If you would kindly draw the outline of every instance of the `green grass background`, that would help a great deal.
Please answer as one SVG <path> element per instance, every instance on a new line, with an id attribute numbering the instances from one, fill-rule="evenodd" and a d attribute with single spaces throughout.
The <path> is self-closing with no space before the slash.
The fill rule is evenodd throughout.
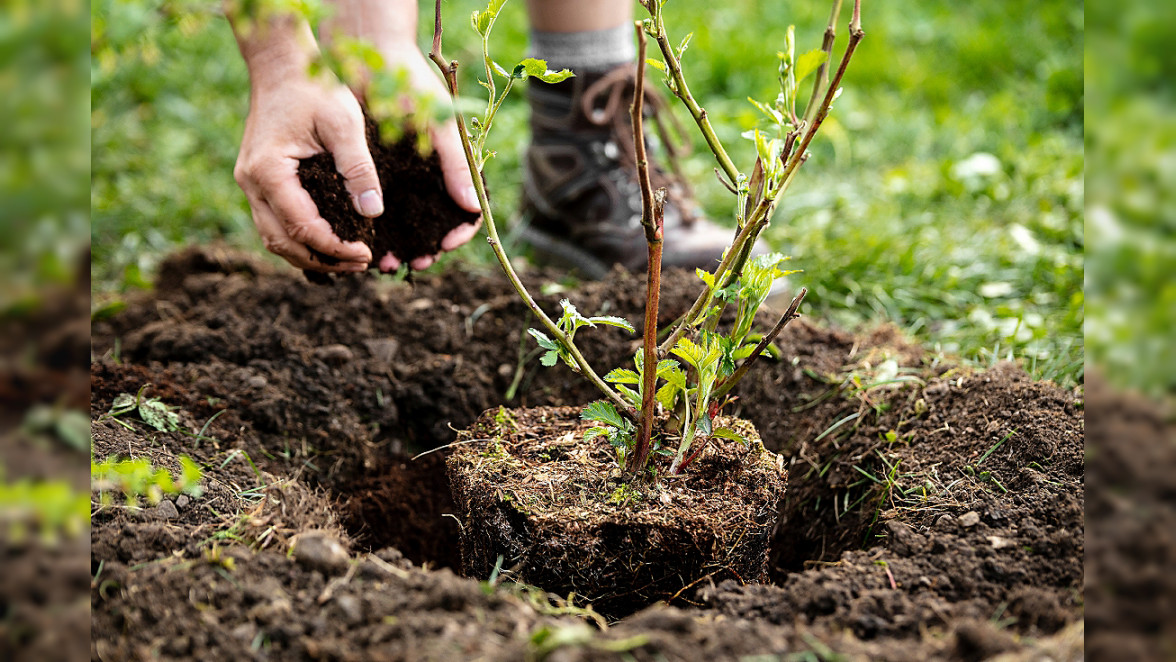
<path id="1" fill-rule="evenodd" d="M 1070 385 L 1083 380 L 1083 111 L 1083 5 L 1069 2 L 867 2 L 862 17 L 867 36 L 855 57 L 830 121 L 766 235 L 773 247 L 795 257 L 796 282 L 810 287 L 809 316 L 845 326 L 891 321 L 938 352 L 982 363 L 1015 357 L 1036 375 Z M 180 245 L 220 239 L 261 251 L 245 202 L 230 175 L 247 110 L 247 77 L 226 22 L 206 3 L 171 0 L 95 0 L 91 4 L 91 202 L 94 287 L 100 301 L 146 285 L 160 256 Z M 690 31 L 695 34 L 684 61 L 688 81 L 741 168 L 749 170 L 754 148 L 738 136 L 757 122 L 757 112 L 745 98 L 774 99 L 776 58 L 788 24 L 796 24 L 798 53 L 818 47 L 829 7 L 827 2 L 772 3 L 732 0 L 719 9 L 703 0 L 670 0 L 665 7 L 672 41 Z M 519 94 L 500 114 L 490 141 L 499 154 L 488 169 L 499 218 L 510 218 L 518 200 L 519 158 L 527 140 L 525 107 Z M 446 0 L 446 55 L 471 63 L 479 61 L 468 17 L 477 2 Z M 698 151 L 685 165 L 709 214 L 728 223 L 731 198 L 715 181 L 709 154 Z M 509 3 L 496 27 L 494 57 L 507 65 L 525 56 L 527 28 L 522 4 Z M 461 268 L 491 262 L 485 243 L 476 239 L 439 268 Z M 432 9 L 422 10 L 422 45 Z M 839 31 L 838 49 L 844 44 L 847 11 Z M 463 89 L 477 89 L 467 77 Z"/>

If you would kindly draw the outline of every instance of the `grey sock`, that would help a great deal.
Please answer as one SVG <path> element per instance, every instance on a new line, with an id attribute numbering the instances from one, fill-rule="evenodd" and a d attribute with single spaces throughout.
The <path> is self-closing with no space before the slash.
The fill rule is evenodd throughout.
<path id="1" fill-rule="evenodd" d="M 606 71 L 620 64 L 633 61 L 636 54 L 633 25 L 626 21 L 616 28 L 594 31 L 570 32 L 547 32 L 532 30 L 530 52 L 532 57 L 546 60 L 550 69 L 558 70 L 566 68 L 578 73 L 599 72 Z"/>

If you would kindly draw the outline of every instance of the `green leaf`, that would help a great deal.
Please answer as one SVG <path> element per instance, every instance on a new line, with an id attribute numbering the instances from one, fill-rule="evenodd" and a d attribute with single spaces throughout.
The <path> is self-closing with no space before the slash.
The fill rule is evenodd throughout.
<path id="1" fill-rule="evenodd" d="M 656 397 L 657 401 L 664 409 L 668 411 L 673 409 L 676 402 L 677 394 L 683 389 L 674 383 L 667 383 L 657 390 Z"/>
<path id="2" fill-rule="evenodd" d="M 611 436 L 615 428 L 604 427 L 598 426 L 594 426 L 585 431 L 583 438 L 584 441 L 589 441 L 600 436 Z"/>
<path id="3" fill-rule="evenodd" d="M 696 274 L 712 291 L 715 287 L 715 279 L 714 275 L 700 268 L 696 268 Z"/>
<path id="4" fill-rule="evenodd" d="M 91 422 L 89 416 L 76 410 L 63 410 L 58 416 L 54 423 L 54 430 L 60 439 L 79 451 L 89 451 L 91 444 Z"/>
<path id="5" fill-rule="evenodd" d="M 657 376 L 662 377 L 673 370 L 677 370 L 680 372 L 679 364 L 673 359 L 664 359 L 659 361 L 657 367 Z"/>
<path id="6" fill-rule="evenodd" d="M 714 295 L 717 298 L 728 301 L 732 300 L 737 294 L 739 290 L 739 285 L 740 281 L 736 281 L 731 283 L 727 286 L 721 289 L 715 290 Z"/>
<path id="7" fill-rule="evenodd" d="M 677 355 L 688 363 L 695 366 L 700 359 L 703 353 L 703 349 L 696 343 L 687 337 L 681 337 L 671 351 L 673 354 Z"/>
<path id="8" fill-rule="evenodd" d="M 635 391 L 623 385 L 617 385 L 617 389 L 629 403 L 636 407 L 640 407 L 641 401 L 641 396 Z"/>
<path id="9" fill-rule="evenodd" d="M 772 121 L 779 126 L 785 123 L 784 115 L 777 110 L 758 101 L 751 97 L 747 97 L 747 100 L 751 103 Z"/>
<path id="10" fill-rule="evenodd" d="M 722 427 L 716 429 L 712 432 L 712 436 L 726 439 L 738 442 L 747 447 L 750 443 L 748 439 L 731 428 Z"/>
<path id="11" fill-rule="evenodd" d="M 558 351 L 559 347 L 557 343 L 540 331 L 530 327 L 527 332 L 536 340 L 540 347 L 545 348 L 543 349 Z"/>
<path id="12" fill-rule="evenodd" d="M 694 32 L 689 32 L 691 33 L 687 33 L 681 41 L 677 49 L 677 57 L 680 59 L 687 48 L 691 39 L 692 39 Z"/>
<path id="13" fill-rule="evenodd" d="M 566 332 L 570 330 L 573 331 L 587 322 L 586 318 L 579 314 L 577 308 L 566 298 L 559 301 L 562 311 L 562 315 L 559 321 L 559 325 Z"/>
<path id="14" fill-rule="evenodd" d="M 591 323 L 598 323 L 625 329 L 632 333 L 636 332 L 634 328 L 628 321 L 623 318 L 615 316 L 596 316 L 587 319 Z"/>
<path id="15" fill-rule="evenodd" d="M 512 74 L 506 70 L 506 69 L 496 62 L 490 60 L 490 64 L 494 72 L 504 79 L 510 79 L 512 76 Z"/>
<path id="16" fill-rule="evenodd" d="M 637 372 L 628 369 L 618 368 L 611 371 L 604 376 L 605 381 L 618 384 L 640 384 L 640 378 Z"/>
<path id="17" fill-rule="evenodd" d="M 550 84 L 558 83 L 575 76 L 575 74 L 570 70 L 566 69 L 562 69 L 558 71 L 548 71 L 541 75 L 535 77 L 544 82 Z"/>
<path id="18" fill-rule="evenodd" d="M 756 346 L 756 343 L 748 343 L 732 352 L 732 358 L 735 360 L 740 360 L 749 357 L 753 352 Z"/>
<path id="19" fill-rule="evenodd" d="M 647 64 L 659 70 L 659 71 L 666 72 L 666 65 L 661 60 L 654 58 L 648 58 L 646 61 Z"/>
<path id="20" fill-rule="evenodd" d="M 139 406 L 139 413 L 143 421 L 160 431 L 166 432 L 177 430 L 179 426 L 179 416 L 166 405 L 157 399 L 152 398 L 142 402 Z"/>
<path id="21" fill-rule="evenodd" d="M 552 350 L 543 354 L 540 359 L 541 366 L 549 367 L 553 367 L 558 360 L 559 356 L 557 351 Z"/>
<path id="22" fill-rule="evenodd" d="M 479 12 L 477 11 L 473 12 L 472 21 L 475 31 L 481 36 L 485 37 L 493 21 L 497 16 L 506 0 L 490 0 L 486 10 Z"/>
<path id="23" fill-rule="evenodd" d="M 181 455 L 179 459 L 181 466 L 180 489 L 184 492 L 193 496 L 200 496 L 202 489 L 199 484 L 203 476 L 202 472 L 199 467 L 191 458 L 186 455 Z"/>
<path id="24" fill-rule="evenodd" d="M 795 72 L 795 78 L 798 83 L 818 69 L 819 66 L 825 62 L 826 58 L 826 53 L 820 49 L 815 49 L 801 55 L 796 61 Z"/>
<path id="25" fill-rule="evenodd" d="M 695 422 L 695 427 L 697 434 L 706 437 L 711 436 L 713 429 L 712 421 L 709 415 L 703 415 Z"/>
<path id="26" fill-rule="evenodd" d="M 763 165 L 766 172 L 771 168 L 773 160 L 771 145 L 764 134 L 755 128 L 754 133 L 755 143 L 758 156 Z"/>
<path id="27" fill-rule="evenodd" d="M 472 22 L 475 31 L 481 36 L 485 38 L 490 27 L 491 22 L 494 17 L 489 12 L 483 11 L 481 12 L 473 11 Z"/>
<path id="28" fill-rule="evenodd" d="M 533 58 L 526 58 L 515 67 L 512 75 L 517 78 L 522 79 L 529 77 L 534 77 L 546 83 L 558 83 L 574 76 L 573 72 L 567 69 L 555 71 L 548 69 L 546 61 Z"/>
<path id="29" fill-rule="evenodd" d="M 134 410 L 137 406 L 137 400 L 136 396 L 128 393 L 120 393 L 114 400 L 111 408 L 109 412 L 110 416 L 116 416 Z"/>
<path id="30" fill-rule="evenodd" d="M 112 318 L 120 312 L 127 308 L 127 302 L 122 300 L 114 300 L 98 307 L 91 315 L 91 321 L 97 321 Z"/>
<path id="31" fill-rule="evenodd" d="M 659 368 L 658 375 L 668 383 L 680 389 L 686 389 L 686 374 L 675 361 L 674 365 L 663 370 Z"/>
<path id="32" fill-rule="evenodd" d="M 598 400 L 588 405 L 581 414 L 582 420 L 591 420 L 598 421 L 619 428 L 624 427 L 624 420 L 618 412 L 612 403 L 602 400 Z"/>

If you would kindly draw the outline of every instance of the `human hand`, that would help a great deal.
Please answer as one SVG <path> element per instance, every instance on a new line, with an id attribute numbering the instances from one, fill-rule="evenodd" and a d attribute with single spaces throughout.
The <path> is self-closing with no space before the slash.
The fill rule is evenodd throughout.
<path id="1" fill-rule="evenodd" d="M 451 119 L 430 127 L 430 143 L 438 154 L 446 189 L 458 206 L 469 212 L 475 213 L 481 210 L 455 122 Z M 406 41 L 380 47 L 386 69 L 406 71 L 414 95 L 429 96 L 447 105 L 450 98 L 444 85 L 415 43 Z M 480 215 L 474 222 L 463 224 L 449 232 L 440 244 L 442 252 L 448 252 L 464 244 L 476 234 L 481 224 Z M 375 256 L 382 271 L 393 271 L 399 268 L 401 263 L 391 252 L 383 256 Z M 415 257 L 410 264 L 411 268 L 418 270 L 429 268 L 440 255 Z M 354 91 L 361 99 L 366 96 L 365 83 L 361 76 Z M 402 101 L 411 112 L 411 98 Z"/>
<path id="2" fill-rule="evenodd" d="M 363 115 L 358 101 L 348 88 L 326 74 L 312 79 L 307 66 L 289 66 L 288 61 L 269 66 L 251 66 L 251 93 L 250 108 L 234 175 L 248 199 L 256 227 L 267 249 L 301 269 L 324 272 L 356 272 L 366 270 L 373 257 L 369 248 L 361 242 L 341 242 L 300 183 L 298 176 L 299 160 L 324 151 L 332 153 L 357 211 L 365 216 L 376 217 L 385 211 L 379 181 L 366 143 Z M 330 266 L 312 256 L 310 248 L 341 261 Z"/>

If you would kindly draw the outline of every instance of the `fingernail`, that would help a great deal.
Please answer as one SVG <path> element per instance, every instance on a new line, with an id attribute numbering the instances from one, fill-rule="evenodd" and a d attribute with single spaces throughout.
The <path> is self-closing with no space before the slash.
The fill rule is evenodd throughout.
<path id="1" fill-rule="evenodd" d="M 476 190 L 473 186 L 468 186 L 462 193 L 463 200 L 462 204 L 465 208 L 473 210 L 481 207 L 479 202 Z"/>
<path id="2" fill-rule="evenodd" d="M 372 189 L 364 192 L 359 196 L 358 201 L 359 212 L 363 215 L 369 217 L 377 217 L 384 213 L 384 204 L 380 193 L 376 190 Z"/>
<path id="3" fill-rule="evenodd" d="M 352 272 L 360 272 L 368 270 L 368 265 L 366 264 L 353 263 L 346 266 L 346 270 Z"/>

